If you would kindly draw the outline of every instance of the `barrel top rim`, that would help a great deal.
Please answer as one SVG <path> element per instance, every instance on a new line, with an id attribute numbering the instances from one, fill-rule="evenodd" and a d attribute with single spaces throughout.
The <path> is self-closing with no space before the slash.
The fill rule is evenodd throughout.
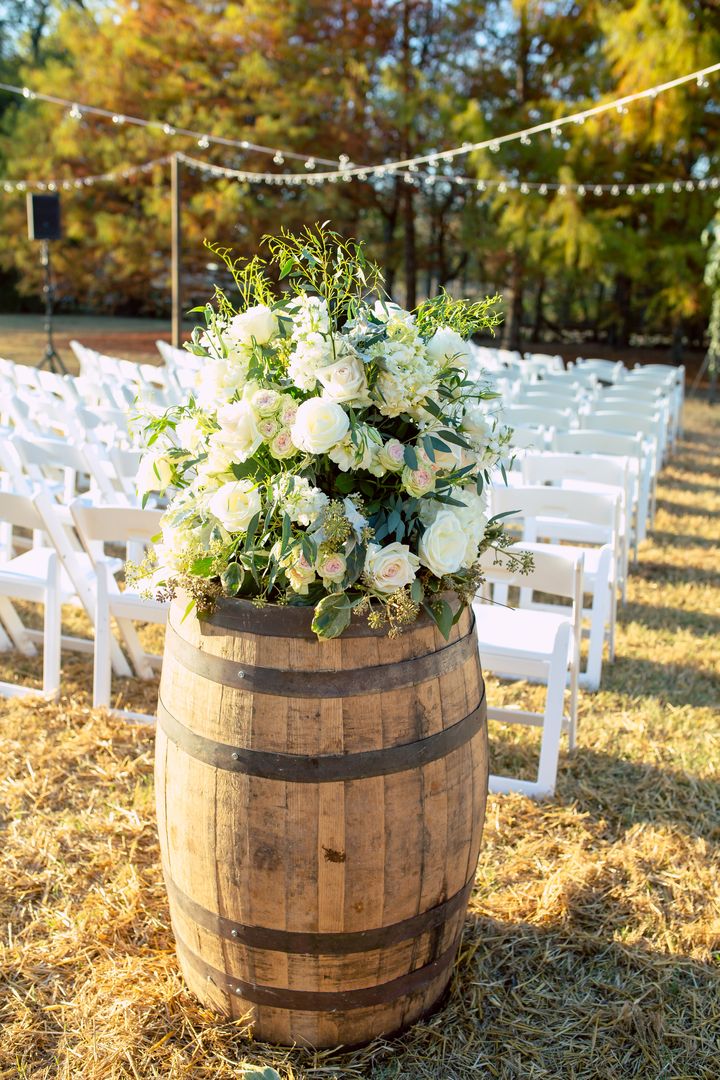
<path id="1" fill-rule="evenodd" d="M 212 613 L 199 619 L 200 624 L 257 634 L 281 637 L 301 637 L 313 640 L 318 640 L 311 626 L 314 613 L 314 606 L 266 604 L 259 606 L 248 600 L 236 597 L 220 597 Z M 364 637 L 383 638 L 387 636 L 387 628 L 374 629 L 369 626 L 365 617 L 353 616 L 351 622 L 339 639 Z M 424 610 L 412 625 L 407 627 L 407 632 L 435 627 L 435 623 Z M 454 611 L 460 605 L 455 593 L 444 593 L 438 595 L 452 604 Z"/>

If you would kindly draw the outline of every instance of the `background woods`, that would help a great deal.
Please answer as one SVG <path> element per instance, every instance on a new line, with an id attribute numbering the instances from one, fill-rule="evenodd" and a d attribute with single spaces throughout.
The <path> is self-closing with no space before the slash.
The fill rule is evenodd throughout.
<path id="1" fill-rule="evenodd" d="M 691 0 L 617 0 L 609 3 L 536 0 L 357 0 L 216 3 L 209 0 L 37 0 L 0 6 L 0 79 L 85 103 L 161 121 L 157 128 L 143 129 L 88 117 L 74 119 L 53 105 L 0 94 L 0 175 L 13 179 L 80 178 L 156 158 L 177 149 L 214 163 L 251 169 L 303 170 L 303 162 L 282 162 L 163 134 L 162 121 L 291 149 L 305 155 L 373 163 L 474 141 L 572 112 L 597 100 L 599 93 L 628 93 L 716 61 L 720 53 L 720 13 L 714 3 Z M 482 180 L 507 180 L 506 192 L 450 183 L 439 165 L 432 186 L 410 185 L 401 176 L 304 188 L 242 184 L 186 171 L 184 186 L 186 305 L 204 298 L 217 273 L 201 243 L 205 236 L 251 254 L 264 231 L 329 217 L 338 230 L 365 236 L 393 294 L 410 305 L 442 284 L 457 294 L 501 291 L 506 297 L 505 343 L 516 348 L 523 338 L 554 340 L 569 332 L 620 347 L 634 339 L 701 342 L 711 307 L 701 235 L 714 213 L 712 190 L 642 195 L 643 182 L 714 176 L 720 123 L 710 88 L 692 86 L 532 141 L 456 159 L 453 170 Z M 162 313 L 167 309 L 170 210 L 167 165 L 148 174 L 63 194 L 66 240 L 57 246 L 58 283 L 66 307 L 123 313 Z M 2 305 L 11 310 L 37 291 L 36 252 L 25 238 L 24 196 L 0 191 Z M 585 183 L 588 194 L 522 192 L 521 183 Z M 594 183 L 637 183 L 634 196 L 592 195 Z"/>

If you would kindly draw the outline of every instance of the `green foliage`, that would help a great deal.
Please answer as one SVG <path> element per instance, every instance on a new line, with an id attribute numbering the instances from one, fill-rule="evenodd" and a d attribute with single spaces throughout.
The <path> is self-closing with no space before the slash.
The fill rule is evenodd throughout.
<path id="1" fill-rule="evenodd" d="M 364 243 L 345 239 L 337 232 L 328 228 L 328 221 L 311 227 L 306 226 L 297 234 L 283 227 L 278 236 L 266 235 L 263 240 L 279 270 L 280 280 L 286 281 L 293 293 L 312 292 L 326 301 L 331 319 L 340 324 L 357 316 L 360 303 L 366 296 L 376 294 L 381 287 L 382 275 L 379 266 L 367 260 Z"/>
<path id="2" fill-rule="evenodd" d="M 439 327 L 449 327 L 467 339 L 474 334 L 492 329 L 502 321 L 502 315 L 499 305 L 502 299 L 497 295 L 474 302 L 453 299 L 443 287 L 438 295 L 427 299 L 416 308 L 416 321 L 421 334 L 429 338 Z"/>

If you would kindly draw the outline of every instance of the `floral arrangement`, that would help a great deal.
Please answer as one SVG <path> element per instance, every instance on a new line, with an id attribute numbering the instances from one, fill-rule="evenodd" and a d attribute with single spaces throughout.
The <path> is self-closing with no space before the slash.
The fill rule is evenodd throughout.
<path id="1" fill-rule="evenodd" d="M 481 583 L 478 556 L 491 545 L 503 549 L 509 542 L 497 520 L 488 518 L 486 492 L 488 470 L 500 460 L 511 435 L 484 410 L 482 402 L 497 395 L 468 375 L 471 359 L 467 337 L 496 323 L 495 297 L 476 303 L 454 300 L 444 292 L 409 312 L 383 298 L 379 269 L 367 261 L 360 243 L 346 241 L 323 225 L 263 239 L 269 257 L 233 261 L 228 250 L 212 247 L 232 271 L 241 299 L 236 309 L 218 288 L 213 303 L 199 309 L 206 325 L 195 329 L 188 349 L 203 360 L 196 391 L 187 402 L 144 420 L 146 445 L 137 483 L 145 502 L 153 492 L 170 495 L 155 550 L 133 574 L 162 598 L 184 591 L 201 612 L 209 611 L 220 596 L 314 607 L 313 629 L 321 639 L 341 635 L 355 612 L 394 635 L 426 610 L 445 636 Z M 449 592 L 459 597 L 460 607 L 448 601 Z"/>

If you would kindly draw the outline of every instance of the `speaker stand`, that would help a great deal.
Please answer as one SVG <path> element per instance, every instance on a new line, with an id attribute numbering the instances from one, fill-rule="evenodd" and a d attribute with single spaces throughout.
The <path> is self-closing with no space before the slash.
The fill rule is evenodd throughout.
<path id="1" fill-rule="evenodd" d="M 44 276 L 43 293 L 45 297 L 45 330 L 47 338 L 44 354 L 36 366 L 41 370 L 46 364 L 49 370 L 57 374 L 67 375 L 68 371 L 54 346 L 52 321 L 53 317 L 54 292 L 52 279 L 49 240 L 41 240 L 41 264 L 44 269 Z"/>

